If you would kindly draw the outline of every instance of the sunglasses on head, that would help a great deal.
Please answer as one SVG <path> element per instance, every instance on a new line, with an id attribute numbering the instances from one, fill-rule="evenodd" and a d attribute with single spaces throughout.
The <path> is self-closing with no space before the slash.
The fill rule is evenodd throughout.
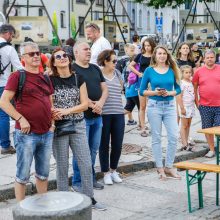
<path id="1" fill-rule="evenodd" d="M 59 60 L 63 58 L 67 58 L 69 56 L 65 53 L 63 54 L 57 54 L 55 57 L 55 59 Z"/>
<path id="2" fill-rule="evenodd" d="M 30 57 L 34 57 L 36 53 L 36 56 L 40 56 L 40 52 L 38 51 L 35 52 L 31 52 L 23 54 L 24 55 L 29 55 Z"/>

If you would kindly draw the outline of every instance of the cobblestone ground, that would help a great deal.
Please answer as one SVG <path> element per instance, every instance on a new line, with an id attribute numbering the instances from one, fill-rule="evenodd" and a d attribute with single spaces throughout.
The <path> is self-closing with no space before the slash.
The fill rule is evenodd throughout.
<path id="1" fill-rule="evenodd" d="M 112 186 L 105 186 L 105 189 L 100 191 L 95 191 L 95 196 L 97 200 L 107 205 L 108 210 L 104 212 L 93 210 L 93 220 L 151 220 L 165 220 L 163 219 L 172 220 L 186 220 L 220 219 L 220 211 L 219 207 L 215 206 L 215 174 L 208 174 L 204 180 L 203 184 L 204 198 L 204 209 L 198 210 L 191 214 L 188 213 L 186 188 L 185 179 L 185 172 L 181 172 L 182 180 L 174 180 L 160 181 L 154 169 L 147 171 L 143 171 L 123 176 L 123 184 L 115 184 Z M 15 204 L 15 200 L 11 200 L 0 203 L 0 220 L 12 220 L 11 210 Z M 197 195 L 197 189 L 196 186 L 191 189 L 193 205 L 195 208 L 198 204 Z M 215 163 L 214 159 L 208 159 L 200 158 L 195 160 L 211 163 Z"/>

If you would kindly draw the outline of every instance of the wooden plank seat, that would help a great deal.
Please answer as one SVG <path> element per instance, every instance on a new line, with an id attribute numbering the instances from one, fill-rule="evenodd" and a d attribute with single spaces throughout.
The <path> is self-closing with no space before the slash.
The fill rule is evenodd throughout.
<path id="1" fill-rule="evenodd" d="M 203 208 L 203 199 L 202 182 L 207 172 L 220 173 L 220 165 L 202 163 L 186 161 L 182 162 L 176 163 L 173 165 L 177 168 L 186 170 L 187 193 L 188 197 L 188 208 L 190 213 L 191 213 L 197 209 L 192 209 L 191 201 L 190 188 L 191 185 L 197 184 L 198 189 L 199 209 Z M 218 179 L 217 177 L 216 186 L 216 203 L 218 206 L 218 187 L 217 187 L 219 183 L 218 184 Z M 193 174 L 189 174 L 189 170 L 192 170 L 197 171 Z"/>

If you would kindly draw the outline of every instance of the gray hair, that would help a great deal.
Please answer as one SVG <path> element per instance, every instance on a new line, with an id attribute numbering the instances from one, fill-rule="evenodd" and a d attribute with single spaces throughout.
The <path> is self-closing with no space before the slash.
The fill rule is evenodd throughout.
<path id="1" fill-rule="evenodd" d="M 15 35 L 16 31 L 15 28 L 10 24 L 2 24 L 0 27 L 0 34 L 9 33 L 7 32 L 11 33 L 14 33 Z"/>
<path id="2" fill-rule="evenodd" d="M 25 47 L 29 46 L 30 47 L 34 49 L 40 50 L 39 49 L 39 48 L 38 44 L 30 41 L 26 41 L 28 42 L 23 42 L 20 46 L 20 53 L 22 56 L 25 52 Z"/>
<path id="3" fill-rule="evenodd" d="M 210 49 L 209 49 L 204 52 L 204 56 L 205 58 L 206 54 L 214 54 L 214 57 L 216 55 L 215 51 Z"/>
<path id="4" fill-rule="evenodd" d="M 77 41 L 74 46 L 73 49 L 74 53 L 75 53 L 77 49 L 78 49 L 81 44 L 85 44 L 89 45 L 87 42 L 83 41 Z"/>

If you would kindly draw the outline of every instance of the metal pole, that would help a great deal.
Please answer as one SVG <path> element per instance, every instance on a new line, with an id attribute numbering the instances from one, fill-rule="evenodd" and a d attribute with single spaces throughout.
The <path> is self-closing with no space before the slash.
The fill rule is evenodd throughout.
<path id="1" fill-rule="evenodd" d="M 194 23 L 195 14 L 196 12 L 197 4 L 198 0 L 196 0 L 195 7 L 195 9 L 193 15 L 192 23 Z"/>
<path id="2" fill-rule="evenodd" d="M 115 18 L 117 24 L 121 34 L 124 42 L 126 45 L 126 40 L 124 36 L 119 23 L 116 15 L 114 9 L 110 0 L 108 0 L 109 3 L 113 14 Z"/>
<path id="3" fill-rule="evenodd" d="M 209 13 L 215 25 L 219 32 L 220 32 L 220 30 L 213 16 L 212 15 L 212 14 L 205 0 L 204 1 L 204 2 Z"/>
<path id="4" fill-rule="evenodd" d="M 182 34 L 188 19 L 194 4 L 197 0 L 194 0 L 192 4 L 188 14 L 185 21 L 181 31 L 176 42 L 173 50 L 172 53 L 173 54 L 176 48 L 180 38 Z"/>
<path id="5" fill-rule="evenodd" d="M 17 0 L 14 0 L 10 8 L 9 9 L 8 13 L 6 15 L 6 20 L 8 20 L 8 17 L 16 1 Z"/>
<path id="6" fill-rule="evenodd" d="M 70 24 L 71 26 L 70 19 L 71 9 L 70 0 L 68 0 L 69 13 L 68 14 L 68 20 L 69 34 L 69 39 L 71 36 L 71 29 Z"/>
<path id="7" fill-rule="evenodd" d="M 104 6 L 105 0 L 103 0 L 103 34 L 104 38 L 106 35 L 105 32 L 106 34 L 105 27 L 105 4 Z"/>
<path id="8" fill-rule="evenodd" d="M 75 38 L 79 32 L 80 28 L 83 24 L 90 11 L 93 4 L 94 4 L 95 0 L 92 0 L 92 2 L 88 10 L 87 11 L 86 15 L 85 15 L 83 20 L 82 21 L 79 25 L 78 29 L 75 35 Z"/>
<path id="9" fill-rule="evenodd" d="M 136 31 L 135 28 L 135 26 L 133 26 L 132 22 L 129 15 L 128 14 L 126 9 L 122 1 L 123 0 L 120 0 L 121 6 L 122 4 L 123 10 L 124 10 L 127 17 L 131 26 L 134 30 L 135 31 Z"/>
<path id="10" fill-rule="evenodd" d="M 57 37 L 59 41 L 61 47 L 62 45 L 62 43 L 55 28 L 53 24 L 49 14 L 44 4 L 43 0 L 40 0 L 43 6 L 49 20 L 53 30 L 57 36 Z"/>
<path id="11" fill-rule="evenodd" d="M 92 5 L 92 3 L 93 5 L 92 0 L 90 0 L 91 8 L 91 21 L 93 21 L 93 16 Z"/>
<path id="12" fill-rule="evenodd" d="M 29 16 L 29 0 L 27 0 L 27 16 Z"/>

